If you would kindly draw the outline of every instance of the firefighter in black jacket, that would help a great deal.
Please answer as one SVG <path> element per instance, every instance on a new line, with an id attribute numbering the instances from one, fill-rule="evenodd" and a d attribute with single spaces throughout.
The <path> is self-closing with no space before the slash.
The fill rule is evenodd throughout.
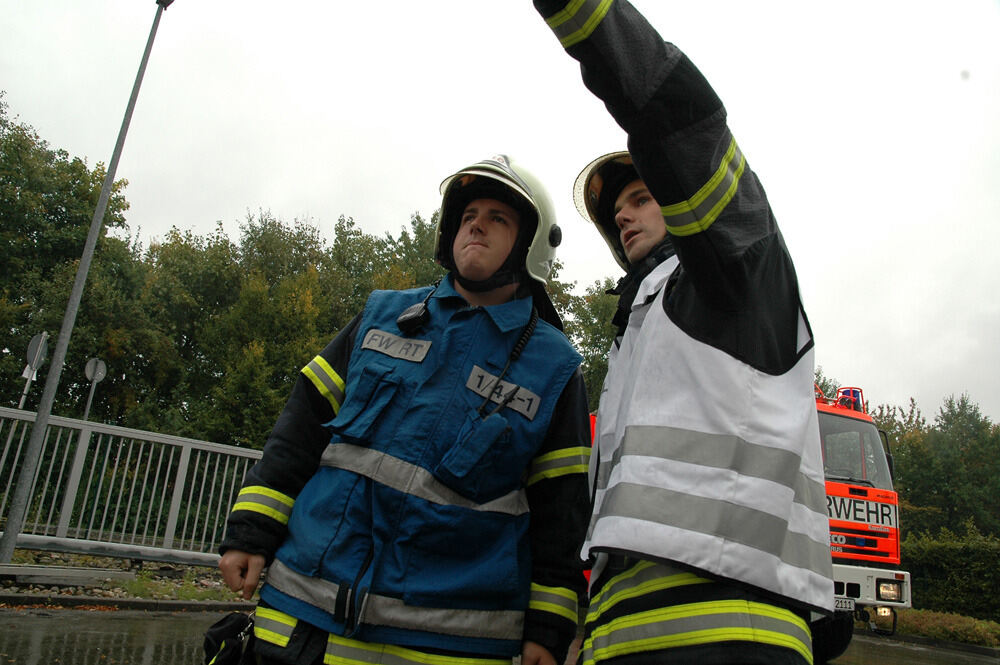
<path id="1" fill-rule="evenodd" d="M 833 586 L 819 437 L 813 393 L 813 343 L 792 264 L 764 192 L 728 128 L 723 104 L 695 66 L 673 45 L 666 42 L 626 0 L 534 0 L 536 6 L 569 54 L 580 62 L 584 80 L 628 135 L 628 151 L 600 156 L 582 171 L 573 190 L 578 210 L 597 227 L 627 275 L 619 285 L 618 329 L 599 406 L 591 468 L 595 507 L 583 554 L 594 557 L 582 665 L 672 663 L 695 665 L 812 663 L 809 613 L 832 611 Z"/>

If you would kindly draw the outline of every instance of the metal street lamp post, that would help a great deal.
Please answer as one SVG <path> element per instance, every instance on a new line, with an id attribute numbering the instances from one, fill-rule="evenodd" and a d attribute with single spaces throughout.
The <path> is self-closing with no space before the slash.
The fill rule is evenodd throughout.
<path id="1" fill-rule="evenodd" d="M 12 559 L 18 535 L 22 529 L 50 415 L 65 358 L 68 345 L 82 296 L 84 286 L 100 231 L 126 135 L 162 12 L 171 4 L 174 0 L 156 0 L 157 9 L 117 140 L 92 221 L 64 317 L 29 441 L 26 449 L 14 494 L 11 501 L 3 534 L 0 538 L 0 563 L 9 563 Z"/>

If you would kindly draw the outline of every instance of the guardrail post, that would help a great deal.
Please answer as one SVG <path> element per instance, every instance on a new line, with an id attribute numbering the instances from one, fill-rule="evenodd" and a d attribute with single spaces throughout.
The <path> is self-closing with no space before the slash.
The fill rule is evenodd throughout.
<path id="1" fill-rule="evenodd" d="M 172 549 L 181 502 L 185 484 L 191 449 L 190 446 L 182 446 L 181 456 L 175 480 L 173 493 L 162 547 Z"/>
<path id="2" fill-rule="evenodd" d="M 67 486 L 61 507 L 57 529 L 56 536 L 61 538 L 67 536 L 69 526 L 75 505 L 75 501 L 83 471 L 84 465 L 92 434 L 90 427 L 85 426 L 81 428 Z"/>

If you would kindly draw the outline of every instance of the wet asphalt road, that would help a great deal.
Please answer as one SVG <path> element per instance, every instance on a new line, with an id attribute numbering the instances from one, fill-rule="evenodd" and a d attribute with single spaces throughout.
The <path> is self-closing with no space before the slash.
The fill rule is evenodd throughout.
<path id="1" fill-rule="evenodd" d="M 115 611 L 74 609 L 0 609 L 0 663 L 14 665 L 197 665 L 204 662 L 202 643 L 204 631 L 227 612 L 179 612 L 124 610 Z M 939 646 L 920 645 L 858 634 L 845 654 L 830 663 L 839 665 L 1000 665 L 1000 652 L 976 653 Z"/>

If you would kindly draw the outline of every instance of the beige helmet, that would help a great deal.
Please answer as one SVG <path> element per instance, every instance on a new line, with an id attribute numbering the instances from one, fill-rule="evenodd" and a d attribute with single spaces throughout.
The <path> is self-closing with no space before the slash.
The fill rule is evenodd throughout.
<path id="1" fill-rule="evenodd" d="M 447 178 L 440 185 L 442 203 L 435 235 L 435 259 L 448 270 L 455 271 L 452 246 L 460 217 L 468 202 L 477 198 L 494 198 L 514 207 L 522 217 L 519 236 L 506 262 L 489 281 L 491 289 L 498 280 L 517 281 L 523 272 L 532 279 L 545 284 L 553 266 L 556 248 L 561 242 L 561 230 L 556 223 L 553 207 L 545 190 L 537 179 L 528 171 L 505 155 L 497 154 L 460 170 Z"/>
<path id="2" fill-rule="evenodd" d="M 640 178 L 628 151 L 619 151 L 606 154 L 594 160 L 581 171 L 574 184 L 573 195 L 575 205 L 582 216 L 589 221 L 593 222 L 609 247 L 617 263 L 625 270 L 629 271 L 629 261 L 620 240 L 619 230 L 614 219 L 614 203 L 618 195 L 626 185 Z"/>

